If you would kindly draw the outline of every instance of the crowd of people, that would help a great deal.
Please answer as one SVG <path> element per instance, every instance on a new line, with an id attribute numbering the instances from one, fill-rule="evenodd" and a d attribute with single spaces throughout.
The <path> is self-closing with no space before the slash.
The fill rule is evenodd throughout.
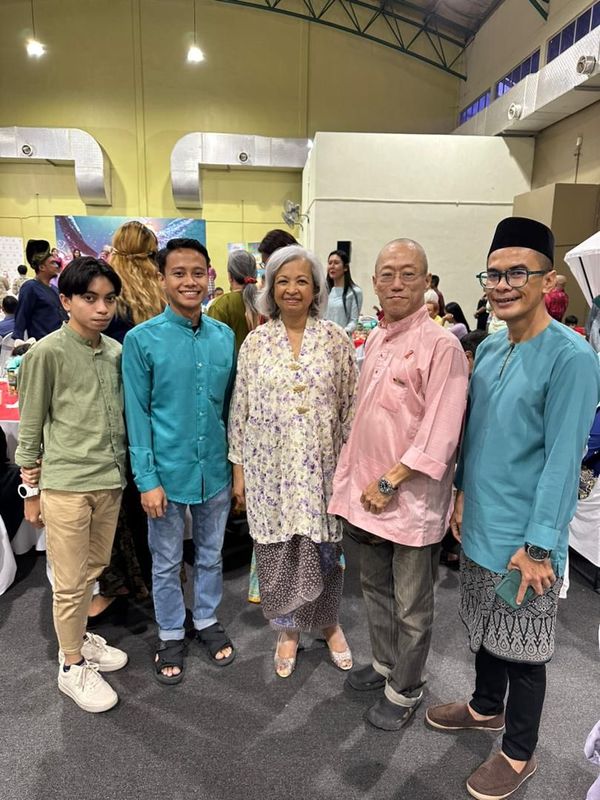
<path id="1" fill-rule="evenodd" d="M 545 693 L 547 663 L 553 656 L 558 595 L 565 569 L 569 524 L 577 502 L 581 460 L 600 399 L 599 357 L 584 338 L 548 312 L 558 308 L 553 233 L 535 220 L 507 217 L 494 231 L 485 270 L 477 276 L 484 293 L 473 332 L 458 303 L 445 301 L 421 243 L 402 237 L 382 245 L 373 265 L 373 285 L 383 317 L 368 338 L 359 376 L 352 336 L 361 315 L 363 293 L 351 277 L 348 253 L 334 249 L 325 267 L 285 231 L 271 231 L 260 244 L 265 283 L 259 291 L 256 259 L 243 251 L 231 252 L 226 269 L 231 289 L 202 310 L 214 272 L 206 246 L 193 239 L 173 239 L 160 249 L 153 233 L 139 222 L 128 222 L 115 233 L 109 258 L 77 257 L 59 272 L 57 292 L 50 285 L 59 268 L 47 241 L 29 241 L 26 254 L 37 278 L 21 285 L 14 335 L 33 334 L 38 340 L 22 359 L 18 379 L 21 422 L 16 456 L 26 519 L 45 530 L 53 587 L 53 615 L 58 644 L 58 688 L 86 712 L 103 712 L 119 701 L 105 674 L 125 667 L 129 656 L 89 630 L 91 618 L 104 614 L 118 593 L 152 594 L 158 634 L 151 672 L 162 686 L 180 684 L 186 672 L 185 604 L 181 581 L 185 516 L 189 510 L 194 547 L 192 616 L 195 640 L 216 668 L 226 667 L 236 658 L 236 646 L 218 618 L 223 589 L 221 550 L 229 509 L 246 509 L 254 550 L 249 599 L 260 602 L 263 615 L 275 634 L 274 671 L 283 680 L 293 676 L 302 634 L 317 633 L 325 639 L 332 665 L 345 672 L 348 690 L 374 693 L 365 719 L 381 731 L 399 731 L 424 701 L 424 674 L 434 622 L 434 588 L 442 544 L 451 535 L 460 546 L 445 548 L 462 575 L 459 609 L 475 659 L 476 681 L 471 699 L 428 708 L 424 717 L 433 731 L 504 730 L 502 746 L 466 780 L 472 797 L 507 798 L 537 771 L 535 752 Z M 344 573 L 343 535 L 358 543 L 361 581 L 372 652 L 372 663 L 356 667 L 340 621 Z M 488 308 L 505 329 L 487 337 L 480 323 Z"/>

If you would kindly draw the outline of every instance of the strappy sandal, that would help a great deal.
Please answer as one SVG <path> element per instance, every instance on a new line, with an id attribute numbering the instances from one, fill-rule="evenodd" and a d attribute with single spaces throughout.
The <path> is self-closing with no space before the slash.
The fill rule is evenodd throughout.
<path id="1" fill-rule="evenodd" d="M 184 664 L 185 642 L 182 640 L 169 640 L 165 641 L 159 640 L 154 663 L 156 681 L 165 685 L 175 685 L 182 681 L 184 673 Z M 180 669 L 179 674 L 169 676 L 164 674 L 162 670 L 168 667 L 176 667 Z"/>
<path id="2" fill-rule="evenodd" d="M 220 667 L 230 664 L 234 659 L 236 654 L 232 643 L 221 623 L 217 622 L 212 625 L 201 630 L 196 631 L 197 642 L 206 649 L 210 658 L 212 663 Z M 232 651 L 229 656 L 218 659 L 216 657 L 218 653 L 228 647 L 230 647 Z"/>
<path id="3" fill-rule="evenodd" d="M 296 645 L 296 651 L 292 657 L 283 657 L 279 655 L 279 646 L 286 634 L 281 631 L 278 635 L 274 657 L 274 661 L 275 671 L 278 676 L 282 678 L 289 678 L 294 671 L 296 664 L 297 653 L 300 648 L 300 639 L 299 635 Z"/>
<path id="4" fill-rule="evenodd" d="M 333 650 L 327 639 L 325 639 L 329 652 L 332 663 L 339 669 L 343 671 L 348 671 L 352 669 L 353 665 L 353 661 L 352 654 L 341 628 L 338 626 L 346 645 L 346 649 L 342 651 L 337 651 Z"/>

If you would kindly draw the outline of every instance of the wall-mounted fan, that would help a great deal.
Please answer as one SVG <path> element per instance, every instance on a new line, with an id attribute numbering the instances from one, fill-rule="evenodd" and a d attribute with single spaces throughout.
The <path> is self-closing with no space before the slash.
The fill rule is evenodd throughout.
<path id="1" fill-rule="evenodd" d="M 309 219 L 307 215 L 301 213 L 300 208 L 300 204 L 294 202 L 288 199 L 284 203 L 282 218 L 290 228 L 297 226 L 303 227 L 301 220 L 303 218 Z"/>

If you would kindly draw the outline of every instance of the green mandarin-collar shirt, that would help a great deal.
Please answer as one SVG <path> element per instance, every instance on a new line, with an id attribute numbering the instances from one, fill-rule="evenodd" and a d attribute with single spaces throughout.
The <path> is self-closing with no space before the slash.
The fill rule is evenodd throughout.
<path id="1" fill-rule="evenodd" d="M 132 467 L 137 487 L 142 493 L 162 486 L 169 500 L 187 504 L 203 503 L 228 486 L 231 479 L 226 432 L 228 408 L 235 375 L 235 343 L 233 331 L 224 324 L 202 314 L 200 324 L 195 330 L 191 321 L 175 313 L 168 305 L 162 314 L 137 326 L 126 335 L 123 347 L 123 374 L 127 423 Z"/>
<path id="2" fill-rule="evenodd" d="M 78 492 L 124 487 L 126 448 L 121 375 L 121 345 L 112 339 L 102 336 L 97 347 L 77 333 L 65 322 L 60 329 L 46 336 L 32 347 L 22 361 L 18 376 L 20 416 L 19 443 L 15 457 L 16 463 L 25 467 L 34 466 L 37 459 L 43 454 L 40 486 L 45 489 Z"/>

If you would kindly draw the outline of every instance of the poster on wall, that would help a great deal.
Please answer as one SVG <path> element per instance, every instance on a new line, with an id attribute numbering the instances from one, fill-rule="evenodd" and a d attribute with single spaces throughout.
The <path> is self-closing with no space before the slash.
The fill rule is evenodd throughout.
<path id="1" fill-rule="evenodd" d="M 17 277 L 17 266 L 24 263 L 23 242 L 22 237 L 16 237 L 0 236 L 0 275 L 8 280 L 11 287 L 14 279 Z"/>
<path id="2" fill-rule="evenodd" d="M 159 241 L 159 247 L 163 247 L 170 238 L 195 238 L 205 245 L 206 239 L 206 224 L 204 220 L 185 218 L 155 218 L 135 216 L 122 217 L 114 216 L 55 216 L 56 246 L 66 261 L 70 260 L 75 249 L 79 249 L 82 255 L 98 256 L 111 243 L 114 232 L 125 222 L 134 219 L 143 223 L 154 231 Z"/>

